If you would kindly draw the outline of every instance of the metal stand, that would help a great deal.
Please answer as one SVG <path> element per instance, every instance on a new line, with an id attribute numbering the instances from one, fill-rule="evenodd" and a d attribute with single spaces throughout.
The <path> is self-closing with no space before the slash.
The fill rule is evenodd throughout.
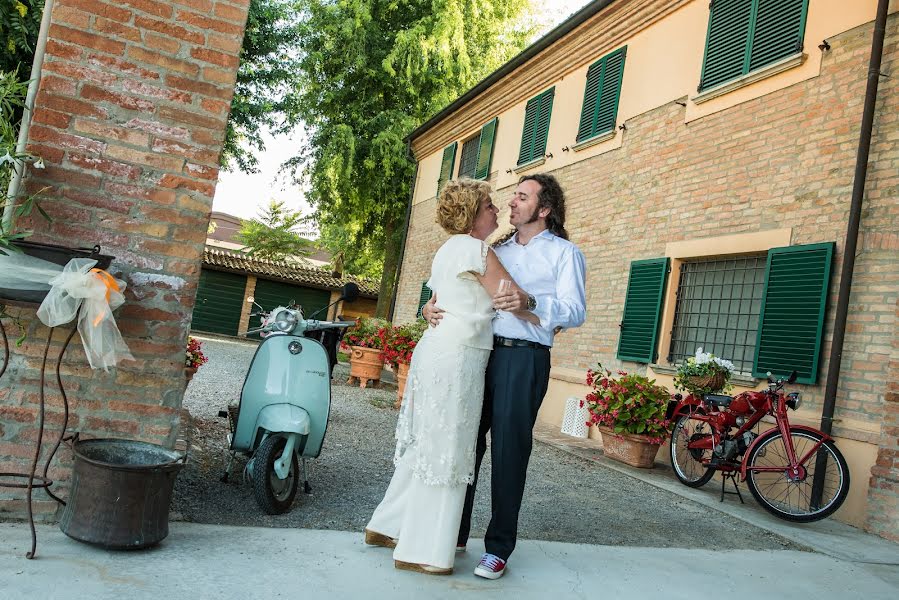
<path id="1" fill-rule="evenodd" d="M 736 495 L 739 497 L 741 504 L 745 504 L 741 495 L 736 478 L 739 472 L 735 471 L 721 471 L 722 479 L 721 494 L 719 502 L 723 502 L 725 494 Z M 730 479 L 734 487 L 735 492 L 725 491 L 725 484 L 727 479 Z"/>
<path id="2" fill-rule="evenodd" d="M 73 328 L 66 340 L 56 360 L 56 379 L 63 401 L 64 417 L 55 445 L 46 460 L 41 476 L 36 474 L 43 444 L 45 417 L 45 385 L 47 361 L 54 328 L 50 328 L 43 354 L 40 375 L 40 386 L 37 442 L 30 469 L 27 473 L 5 472 L 0 473 L 0 487 L 26 489 L 28 516 L 32 542 L 30 551 L 26 552 L 26 558 L 31 559 L 35 556 L 37 543 L 33 512 L 33 489 L 42 487 L 51 498 L 65 506 L 64 501 L 48 489 L 54 483 L 47 476 L 50 464 L 63 440 L 68 426 L 69 408 L 67 397 L 61 381 L 60 368 L 63 356 L 77 329 L 78 314 L 75 318 Z M 0 337 L 2 337 L 4 355 L 0 375 L 1 379 L 7 368 L 10 361 L 9 342 L 1 320 L 0 322 Z M 4 301 L 9 304 L 20 304 L 14 302 Z M 27 482 L 17 481 L 23 479 Z"/>

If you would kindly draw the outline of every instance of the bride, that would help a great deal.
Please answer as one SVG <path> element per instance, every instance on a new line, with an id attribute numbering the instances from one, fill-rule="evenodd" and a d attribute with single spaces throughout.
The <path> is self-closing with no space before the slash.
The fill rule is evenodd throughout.
<path id="1" fill-rule="evenodd" d="M 396 432 L 395 471 L 384 497 L 364 531 L 366 544 L 394 548 L 395 568 L 445 576 L 452 573 L 458 532 L 467 485 L 473 480 L 476 440 L 483 402 L 484 374 L 493 343 L 491 322 L 494 315 L 492 298 L 502 286 L 510 285 L 513 290 L 518 288 L 484 240 L 497 229 L 497 209 L 490 198 L 491 188 L 486 182 L 464 179 L 448 182 L 437 200 L 437 223 L 451 236 L 435 254 L 428 284 L 445 316 L 440 327 L 427 330 L 414 350 Z M 539 325 L 536 315 L 524 310 L 513 315 Z"/>

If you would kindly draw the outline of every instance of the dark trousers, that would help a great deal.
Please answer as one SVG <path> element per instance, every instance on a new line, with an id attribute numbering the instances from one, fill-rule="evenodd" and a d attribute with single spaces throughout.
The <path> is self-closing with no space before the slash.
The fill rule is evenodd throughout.
<path id="1" fill-rule="evenodd" d="M 548 386 L 550 366 L 550 353 L 548 349 L 523 347 L 500 347 L 493 350 L 487 366 L 484 403 L 476 447 L 476 460 L 473 484 L 468 486 L 458 539 L 460 544 L 467 542 L 470 533 L 473 504 L 480 466 L 486 450 L 486 434 L 490 430 L 492 475 L 491 488 L 491 519 L 484 538 L 486 551 L 505 560 L 513 553 L 517 537 L 518 517 L 525 485 L 527 468 L 533 443 L 533 427 Z"/>

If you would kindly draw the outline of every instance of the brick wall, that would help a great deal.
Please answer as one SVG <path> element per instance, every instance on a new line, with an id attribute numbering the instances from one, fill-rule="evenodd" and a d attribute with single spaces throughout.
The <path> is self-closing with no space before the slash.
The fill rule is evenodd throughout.
<path id="1" fill-rule="evenodd" d="M 558 337 L 553 353 L 553 365 L 583 370 L 599 361 L 613 368 L 630 261 L 664 256 L 665 243 L 791 226 L 793 245 L 837 240 L 837 250 L 818 385 L 803 389 L 812 414 L 820 415 L 851 191 L 872 34 L 870 23 L 829 39 L 832 49 L 824 55 L 820 76 L 690 123 L 684 123 L 684 108 L 672 102 L 628 120 L 622 147 L 554 171 L 567 193 L 567 227 L 573 240 L 585 253 L 588 269 L 588 319 L 583 327 Z M 895 380 L 896 305 L 899 292 L 899 216 L 899 87 L 881 80 L 861 226 L 860 252 L 857 257 L 835 417 L 860 423 L 870 432 L 882 428 L 883 436 L 854 432 L 858 439 L 883 446 L 869 502 L 894 515 L 885 522 L 873 520 L 871 527 L 887 537 L 899 535 L 896 483 L 899 479 L 896 431 L 896 403 L 884 402 L 888 383 Z M 444 238 L 434 223 L 434 199 L 414 205 L 398 298 L 397 320 L 408 320 L 415 314 L 421 282 L 426 280 L 432 255 Z M 899 65 L 898 36 L 889 35 L 884 51 L 883 72 L 894 73 Z M 504 208 L 500 223 L 507 223 L 510 187 L 495 194 Z M 899 15 L 890 16 L 888 32 L 899 29 Z M 553 171 L 551 158 L 542 168 Z M 862 482 L 869 474 L 858 473 Z"/>
<path id="2" fill-rule="evenodd" d="M 73 246 L 101 245 L 104 253 L 115 256 L 110 272 L 127 282 L 126 302 L 115 317 L 136 362 L 126 362 L 107 373 L 88 369 L 77 335 L 61 369 L 73 412 L 69 428 L 87 437 L 121 437 L 171 445 L 176 438 L 185 383 L 182 372 L 184 346 L 191 317 L 226 121 L 228 116 L 249 0 L 56 0 L 30 136 L 29 151 L 43 157 L 48 168 L 34 173 L 27 185 L 31 192 L 44 188 L 42 205 L 54 220 L 51 225 L 35 219 L 35 240 Z M 26 471 L 35 442 L 39 372 L 47 331 L 34 317 L 34 309 L 15 308 L 29 336 L 20 348 L 13 348 L 10 366 L 0 385 L 0 471 Z M 23 494 L 0 488 L 0 510 L 22 515 Z M 61 397 L 52 391 L 47 395 L 49 428 L 61 423 Z M 70 457 L 64 450 L 49 477 L 66 481 Z M 54 358 L 66 331 L 57 331 L 49 355 Z M 57 508 L 53 501 L 36 507 L 48 514 Z"/>

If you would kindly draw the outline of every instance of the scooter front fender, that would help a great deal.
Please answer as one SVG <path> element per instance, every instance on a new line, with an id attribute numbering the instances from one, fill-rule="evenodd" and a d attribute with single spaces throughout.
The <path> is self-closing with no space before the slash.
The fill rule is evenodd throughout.
<path id="1" fill-rule="evenodd" d="M 295 433 L 301 435 L 308 435 L 311 427 L 309 415 L 303 408 L 290 404 L 285 403 L 267 405 L 259 411 L 256 421 L 254 439 L 258 439 L 260 429 L 274 433 Z"/>

